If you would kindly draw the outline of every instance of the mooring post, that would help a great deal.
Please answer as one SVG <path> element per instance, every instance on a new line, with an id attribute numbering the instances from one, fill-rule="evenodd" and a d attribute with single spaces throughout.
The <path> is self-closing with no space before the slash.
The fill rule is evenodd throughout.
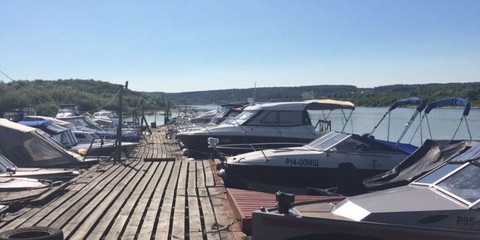
<path id="1" fill-rule="evenodd" d="M 122 120 L 123 113 L 122 115 L 123 109 L 123 93 L 124 87 L 122 84 L 120 87 L 119 98 L 119 102 L 118 117 L 119 119 L 117 128 L 116 141 L 117 144 L 115 153 L 114 164 L 117 162 L 120 162 L 121 158 L 121 150 L 122 132 L 123 118 Z M 128 80 L 125 84 L 125 89 L 128 89 Z"/>

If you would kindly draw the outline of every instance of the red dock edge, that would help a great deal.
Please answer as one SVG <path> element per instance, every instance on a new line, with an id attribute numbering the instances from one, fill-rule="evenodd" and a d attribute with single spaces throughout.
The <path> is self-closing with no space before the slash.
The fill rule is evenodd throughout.
<path id="1" fill-rule="evenodd" d="M 239 220 L 240 227 L 242 232 L 248 236 L 251 236 L 252 230 L 252 212 L 260 209 L 263 207 L 270 208 L 275 207 L 276 203 L 276 196 L 272 193 L 268 193 L 245 190 L 239 189 L 227 188 L 227 198 L 231 208 L 233 211 L 235 218 Z M 295 203 L 315 201 L 315 202 L 324 201 L 335 201 L 344 199 L 346 197 L 340 196 L 325 196 L 303 195 L 295 195 Z"/>

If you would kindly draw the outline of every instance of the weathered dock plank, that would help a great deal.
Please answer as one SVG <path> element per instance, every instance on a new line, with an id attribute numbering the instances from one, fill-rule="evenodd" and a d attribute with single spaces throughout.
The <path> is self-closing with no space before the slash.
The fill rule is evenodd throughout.
<path id="1" fill-rule="evenodd" d="M 156 176 L 160 175 L 159 180 L 155 186 L 152 186 L 153 190 L 152 196 L 150 198 L 150 202 L 146 211 L 145 217 L 141 226 L 140 232 L 138 236 L 140 240 L 141 239 L 150 239 L 156 235 L 154 235 L 156 231 L 158 223 L 158 215 L 160 214 L 161 208 L 163 204 L 163 197 L 166 192 L 164 190 L 168 181 L 173 168 L 174 163 L 168 162 L 163 162 L 163 169 L 161 174 L 157 172 Z"/>
<path id="2" fill-rule="evenodd" d="M 161 205 L 159 205 L 160 212 L 158 219 L 159 222 L 155 234 L 155 239 L 166 239 L 171 237 L 171 230 L 173 226 L 171 225 L 172 211 L 174 211 L 174 201 L 177 193 L 175 191 L 181 163 L 180 161 L 175 161 L 166 186 L 162 189 L 164 193 Z"/>

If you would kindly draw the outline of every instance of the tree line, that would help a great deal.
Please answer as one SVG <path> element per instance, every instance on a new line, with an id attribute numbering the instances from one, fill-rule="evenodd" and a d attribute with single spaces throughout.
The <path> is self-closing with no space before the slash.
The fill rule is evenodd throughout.
<path id="1" fill-rule="evenodd" d="M 255 102 L 300 101 L 315 98 L 328 98 L 351 101 L 357 106 L 388 106 L 397 99 L 409 97 L 420 97 L 428 101 L 432 101 L 440 98 L 451 97 L 459 97 L 469 99 L 474 107 L 480 107 L 480 82 L 467 83 L 423 84 L 382 86 L 373 88 L 359 88 L 349 85 L 324 85 L 289 87 L 272 87 L 183 92 L 179 93 L 153 92 L 140 92 L 124 88 L 123 111 L 129 113 L 147 110 L 165 110 L 166 108 L 185 105 L 220 104 L 247 102 L 247 98 L 255 98 Z M 0 82 L 0 113 L 13 109 L 19 109 L 25 107 L 35 107 L 39 115 L 51 116 L 55 115 L 59 104 L 73 103 L 79 106 L 81 111 L 92 113 L 101 109 L 118 110 L 118 95 L 121 85 L 96 80 L 68 79 L 58 80 L 37 80 L 29 81 L 25 80 L 5 82 Z M 130 81 L 132 86 L 136 81 Z"/>

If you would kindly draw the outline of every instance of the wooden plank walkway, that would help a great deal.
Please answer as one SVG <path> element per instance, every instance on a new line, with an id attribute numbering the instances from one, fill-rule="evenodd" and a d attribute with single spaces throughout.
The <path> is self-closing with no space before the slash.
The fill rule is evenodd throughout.
<path id="1" fill-rule="evenodd" d="M 226 200 L 225 188 L 215 180 L 214 172 L 212 166 L 214 162 L 210 160 L 188 160 L 183 158 L 175 141 L 167 139 L 164 132 L 154 130 L 152 135 L 146 137 L 131 158 L 120 163 L 107 162 L 99 164 L 84 172 L 78 177 L 72 180 L 71 184 L 58 197 L 42 206 L 27 206 L 16 212 L 8 213 L 0 222 L 0 231 L 31 226 L 48 226 L 62 229 L 65 239 L 234 239 L 239 235 L 231 231 L 232 220 L 226 217 L 230 209 L 223 207 Z"/>

